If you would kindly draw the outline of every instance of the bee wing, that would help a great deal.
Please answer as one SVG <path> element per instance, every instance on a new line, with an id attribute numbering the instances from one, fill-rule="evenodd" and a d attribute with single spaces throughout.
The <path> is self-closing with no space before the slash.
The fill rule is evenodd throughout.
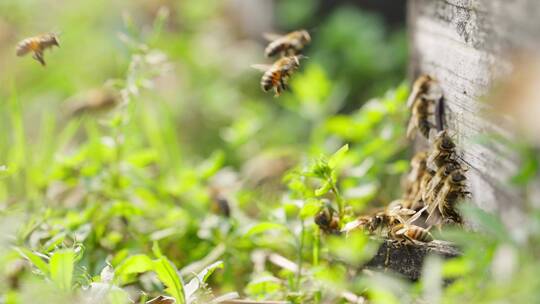
<path id="1" fill-rule="evenodd" d="M 260 71 L 265 72 L 272 67 L 270 66 L 272 65 L 264 64 L 254 64 L 250 66 L 255 69 Z"/>
<path id="2" fill-rule="evenodd" d="M 406 216 L 411 215 L 417 214 L 416 213 L 416 211 L 412 209 L 407 208 L 403 208 L 399 210 L 399 214 L 402 215 Z"/>
<path id="3" fill-rule="evenodd" d="M 427 206 L 424 207 L 415 213 L 412 217 L 407 220 L 408 225 L 409 224 L 412 223 L 418 219 L 427 208 Z"/>
<path id="4" fill-rule="evenodd" d="M 413 88 L 407 100 L 407 107 L 411 109 L 415 101 L 419 96 L 420 91 L 418 86 L 414 85 L 413 84 Z"/>
<path id="5" fill-rule="evenodd" d="M 284 36 L 279 34 L 273 33 L 263 33 L 263 38 L 269 41 L 273 41 L 278 39 L 280 38 Z"/>
<path id="6" fill-rule="evenodd" d="M 417 128 L 416 127 L 416 123 L 414 117 L 412 116 L 409 121 L 406 134 L 406 137 L 412 140 L 415 136 L 415 132 Z"/>
<path id="7" fill-rule="evenodd" d="M 397 233 L 394 234 L 399 235 L 403 235 L 408 229 L 408 227 L 403 227 L 405 228 L 402 228 L 395 232 Z"/>
<path id="8" fill-rule="evenodd" d="M 442 188 L 437 195 L 433 203 L 438 208 L 442 215 L 442 212 L 444 201 L 449 191 L 449 187 L 443 186 Z"/>
<path id="9" fill-rule="evenodd" d="M 342 227 L 341 232 L 343 232 L 347 233 L 352 230 L 355 229 L 361 225 L 361 221 L 358 219 L 356 219 L 352 221 L 345 224 L 343 228 Z"/>

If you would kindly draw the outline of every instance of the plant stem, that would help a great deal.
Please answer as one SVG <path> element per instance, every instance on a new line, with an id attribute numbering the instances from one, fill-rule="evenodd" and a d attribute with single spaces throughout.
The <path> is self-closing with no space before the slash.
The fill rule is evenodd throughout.
<path id="1" fill-rule="evenodd" d="M 338 207 L 338 212 L 340 220 L 343 218 L 344 212 L 344 203 L 343 199 L 340 194 L 336 184 L 331 180 L 330 183 L 331 181 L 332 188 L 331 188 L 334 193 Z"/>
<path id="2" fill-rule="evenodd" d="M 297 268 L 295 289 L 297 292 L 300 288 L 300 283 L 302 270 L 303 256 L 304 239 L 305 225 L 304 220 L 301 220 L 301 227 L 299 243 L 298 254 L 298 258 L 297 262 L 298 268 Z"/>

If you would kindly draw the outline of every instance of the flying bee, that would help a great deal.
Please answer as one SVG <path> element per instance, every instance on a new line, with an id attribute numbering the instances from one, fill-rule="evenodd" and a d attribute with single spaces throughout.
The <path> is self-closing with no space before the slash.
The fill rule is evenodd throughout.
<path id="1" fill-rule="evenodd" d="M 438 132 L 432 145 L 432 150 L 429 156 L 427 161 L 428 165 L 433 164 L 438 168 L 449 162 L 454 161 L 455 155 L 455 151 L 456 145 L 445 130 Z"/>
<path id="2" fill-rule="evenodd" d="M 435 125 L 429 120 L 431 113 L 432 115 L 431 108 L 434 101 L 423 96 L 419 96 L 413 103 L 412 108 L 412 114 L 408 125 L 406 137 L 410 139 L 414 139 L 415 135 L 415 131 L 417 130 L 427 139 L 429 139 L 429 133 L 431 129 L 435 128 Z"/>
<path id="3" fill-rule="evenodd" d="M 304 56 L 301 55 L 297 56 L 284 57 L 279 59 L 272 65 L 264 65 L 256 64 L 251 66 L 254 68 L 260 70 L 264 72 L 260 82 L 261 88 L 264 92 L 266 92 L 273 88 L 275 92 L 275 98 L 281 95 L 282 91 L 287 89 L 287 82 L 289 78 L 300 66 L 300 59 L 305 58 Z"/>
<path id="4" fill-rule="evenodd" d="M 330 234 L 340 234 L 340 220 L 339 216 L 333 207 L 329 203 L 325 203 L 314 217 L 314 221 L 319 227 L 323 232 Z"/>
<path id="5" fill-rule="evenodd" d="M 439 100 L 442 96 L 442 91 L 436 80 L 430 75 L 425 74 L 418 77 L 413 84 L 412 89 L 407 101 L 407 107 L 411 108 L 416 100 L 420 97 L 423 96 L 431 100 Z"/>
<path id="6" fill-rule="evenodd" d="M 411 170 L 407 175 L 405 179 L 405 199 L 413 199 L 417 194 L 419 190 L 419 182 L 424 174 L 427 168 L 427 151 L 421 151 L 414 155 L 411 161 Z"/>
<path id="7" fill-rule="evenodd" d="M 265 50 L 265 57 L 272 57 L 280 53 L 282 57 L 287 56 L 298 55 L 302 50 L 305 46 L 311 42 L 311 37 L 307 30 L 299 30 L 298 31 L 294 31 L 282 36 L 283 35 L 269 34 L 264 34 L 265 38 L 271 42 L 268 45 Z"/>
<path id="8" fill-rule="evenodd" d="M 102 112 L 106 112 L 120 103 L 120 95 L 109 89 L 102 88 L 104 89 L 94 89 L 77 95 L 66 100 L 65 104 L 66 104 L 65 108 L 68 115 L 72 116 L 76 116 L 84 114 L 97 114 Z"/>
<path id="9" fill-rule="evenodd" d="M 227 218 L 231 216 L 231 209 L 229 201 L 226 196 L 221 189 L 215 186 L 210 186 L 209 191 L 209 195 L 211 203 L 211 211 L 217 214 L 227 217 Z"/>
<path id="10" fill-rule="evenodd" d="M 418 242 L 427 243 L 433 241 L 433 237 L 427 229 L 411 224 L 419 218 L 426 207 L 424 207 L 413 215 L 411 218 L 396 225 L 391 228 L 388 234 L 390 238 L 399 242 L 409 242 L 414 244 Z"/>
<path id="11" fill-rule="evenodd" d="M 33 52 L 33 58 L 38 61 L 44 66 L 46 65 L 44 58 L 44 51 L 49 48 L 55 46 L 59 47 L 59 42 L 57 33 L 48 33 L 37 36 L 27 38 L 18 43 L 16 50 L 16 56 L 23 56 L 30 52 Z"/>

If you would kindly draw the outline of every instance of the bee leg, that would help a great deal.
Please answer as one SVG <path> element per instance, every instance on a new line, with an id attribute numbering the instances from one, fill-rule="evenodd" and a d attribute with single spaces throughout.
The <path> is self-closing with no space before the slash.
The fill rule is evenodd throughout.
<path id="1" fill-rule="evenodd" d="M 46 64 L 43 57 L 43 53 L 41 52 L 35 52 L 33 56 L 33 58 L 39 62 L 44 66 L 46 65 Z"/>
<path id="2" fill-rule="evenodd" d="M 278 84 L 278 85 L 274 87 L 275 94 L 274 97 L 279 97 L 281 94 L 281 85 Z"/>
<path id="3" fill-rule="evenodd" d="M 284 79 L 283 79 L 279 82 L 279 86 L 282 91 L 288 90 L 288 86 Z"/>
<path id="4" fill-rule="evenodd" d="M 387 268 L 388 269 L 390 254 L 390 248 L 388 245 L 386 248 L 386 256 L 384 264 L 384 271 L 386 272 Z"/>

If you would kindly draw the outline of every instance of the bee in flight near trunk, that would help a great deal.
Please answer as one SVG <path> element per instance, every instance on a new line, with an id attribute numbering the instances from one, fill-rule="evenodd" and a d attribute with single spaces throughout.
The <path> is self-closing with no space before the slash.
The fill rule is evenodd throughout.
<path id="1" fill-rule="evenodd" d="M 44 66 L 46 65 L 44 58 L 44 51 L 49 48 L 55 46 L 59 47 L 59 42 L 57 33 L 49 33 L 24 39 L 17 45 L 16 50 L 16 56 L 23 56 L 30 52 L 33 52 L 33 58 L 38 61 Z"/>
<path id="2" fill-rule="evenodd" d="M 298 31 L 294 31 L 283 36 L 275 34 L 264 34 L 264 36 L 267 40 L 271 41 L 265 50 L 265 57 L 272 57 L 278 54 L 281 54 L 281 56 L 287 56 L 298 55 L 307 44 L 311 42 L 311 37 L 307 30 L 299 30 Z"/>
<path id="3" fill-rule="evenodd" d="M 300 59 L 305 58 L 304 56 L 301 55 L 297 56 L 284 57 L 279 59 L 272 65 L 264 65 L 258 64 L 252 65 L 252 67 L 259 70 L 264 71 L 262 78 L 260 83 L 262 90 L 266 92 L 273 88 L 275 92 L 275 97 L 280 96 L 283 90 L 287 89 L 287 82 L 289 78 L 300 66 Z"/>

